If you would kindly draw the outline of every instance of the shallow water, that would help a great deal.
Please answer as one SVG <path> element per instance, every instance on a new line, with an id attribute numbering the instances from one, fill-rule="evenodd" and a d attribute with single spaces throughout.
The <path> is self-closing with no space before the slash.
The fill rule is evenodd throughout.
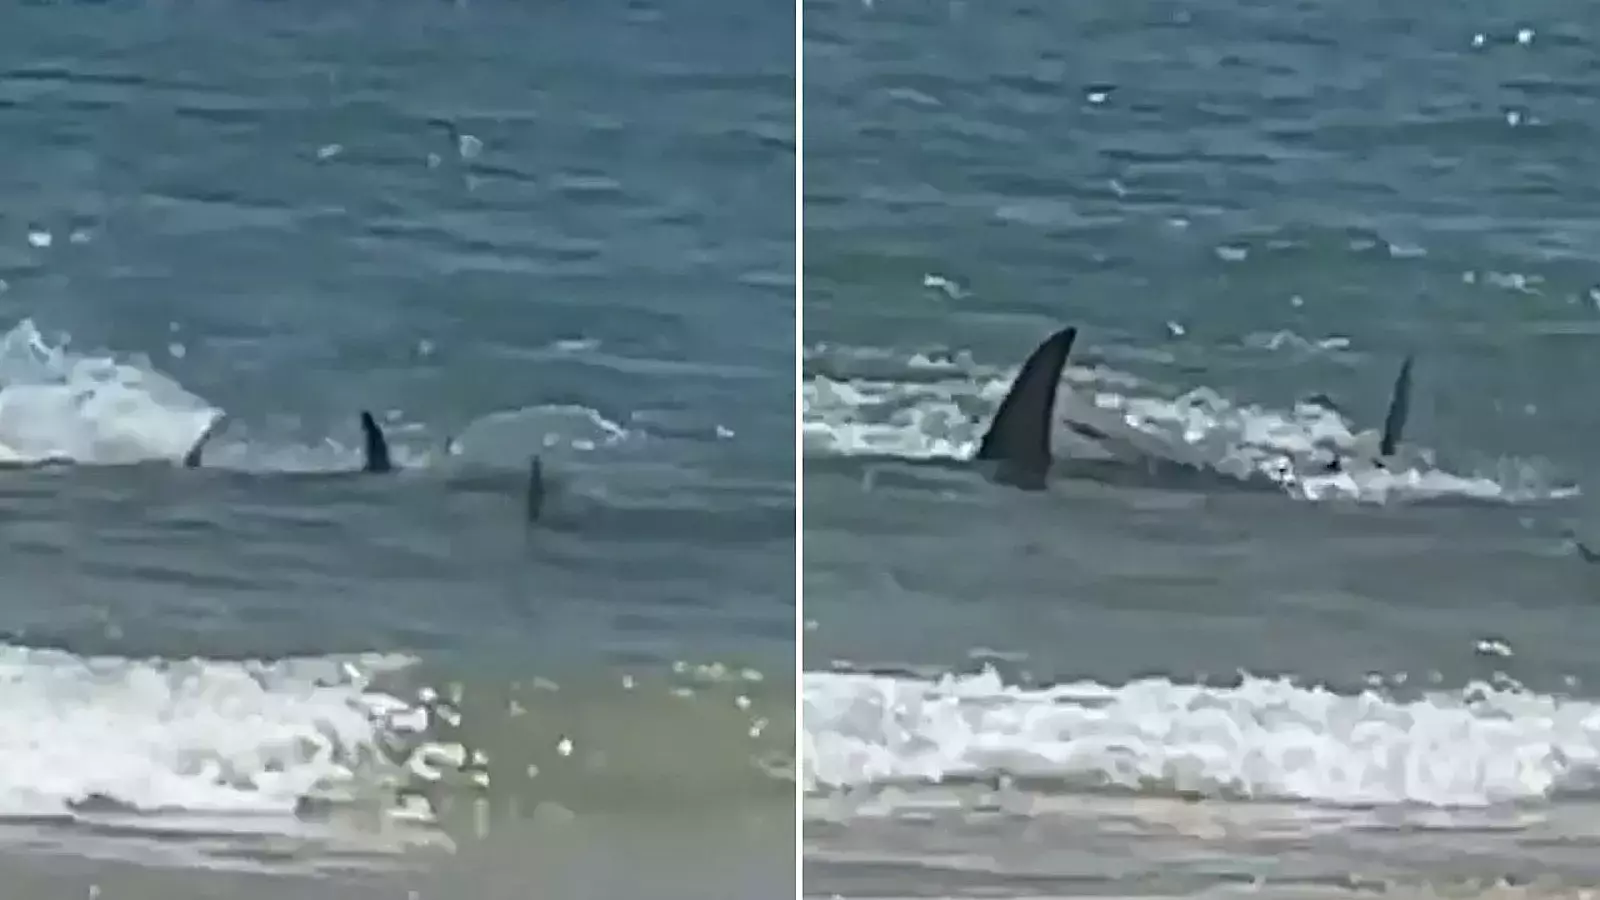
<path id="1" fill-rule="evenodd" d="M 155 860 L 163 870 L 99 882 L 105 896 L 179 896 L 223 889 L 190 870 L 239 867 L 269 881 L 366 870 L 379 886 L 447 884 L 467 857 L 484 878 L 527 869 L 499 835 L 550 816 L 581 829 L 597 816 L 644 848 L 673 842 L 673 814 L 729 823 L 789 821 L 793 788 L 793 455 L 790 413 L 793 258 L 792 12 L 777 4 L 693 10 L 630 2 L 550 9 L 478 0 L 468 3 L 47 5 L 15 9 L 0 40 L 0 140 L 0 456 L 6 464 L 61 457 L 83 465 L 0 472 L 0 552 L 9 590 L 0 610 L 0 868 L 53 897 L 96 859 Z M 383 420 L 403 470 L 390 478 L 358 477 L 356 412 L 365 407 Z M 793 873 L 783 855 L 740 882 L 705 879 L 697 886 L 751 897 L 786 891 Z M 529 456 L 542 457 L 550 491 L 538 526 L 523 523 Z M 218 414 L 228 417 L 196 471 L 171 465 Z M 619 883 L 592 896 L 636 896 Z"/>
<path id="2" fill-rule="evenodd" d="M 1473 881 L 1552 875 L 1552 894 L 1594 883 L 1592 790 L 1600 758 L 1593 570 L 1580 561 L 1565 533 L 1589 534 L 1597 416 L 1584 391 L 1597 329 L 1590 179 L 1600 121 L 1581 88 L 1594 72 L 1594 38 L 1579 7 L 1556 0 L 1513 8 L 1148 3 L 1110 7 L 1033 3 L 817 3 L 806 4 L 805 607 L 802 755 L 807 893 L 820 896 L 1098 896 L 1345 891 L 1366 872 L 1396 893 L 1479 892 Z M 1062 463 L 1042 494 L 998 487 L 963 466 L 1025 354 L 1064 324 L 1081 327 L 1058 415 L 1106 415 L 1166 454 L 1204 461 L 1180 479 L 1056 429 Z M 1371 447 L 1397 367 L 1409 352 L 1419 360 L 1406 445 L 1392 469 L 1324 475 L 1300 465 L 1317 452 Z M 1298 403 L 1321 392 L 1339 411 Z M 1302 477 L 1272 483 L 1284 460 Z"/>

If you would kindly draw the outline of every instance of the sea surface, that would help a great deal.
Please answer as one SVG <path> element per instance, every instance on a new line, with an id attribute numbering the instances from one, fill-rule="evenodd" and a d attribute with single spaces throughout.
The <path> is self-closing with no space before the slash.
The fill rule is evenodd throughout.
<path id="1" fill-rule="evenodd" d="M 820 896 L 1571 896 L 1600 884 L 1600 575 L 1576 547 L 1600 537 L 1600 402 L 1600 94 L 1600 30 L 1591 7 L 1566 0 L 1500 3 L 956 0 L 807 0 L 804 9 L 804 624 L 801 757 L 805 893 Z M 1057 417 L 1092 408 L 1138 438 L 1113 448 L 1055 426 L 1059 464 L 1045 492 L 1000 487 L 964 465 L 1022 360 L 1051 331 L 1080 327 Z M 1388 468 L 1317 469 L 1331 451 L 1362 460 L 1406 355 L 1415 354 L 1413 402 L 1403 444 Z M 1150 458 L 1189 459 L 1180 477 Z"/>
<path id="2" fill-rule="evenodd" d="M 6 898 L 259 896 L 772 897 L 792 892 L 794 823 L 793 11 L 782 3 L 283 1 L 14 4 L 0 36 L 0 422 L 0 876 Z M 359 475 L 360 409 L 385 423 L 400 472 Z M 537 454 L 548 482 L 542 519 L 525 523 L 526 472 Z M 199 470 L 173 463 L 221 415 Z"/>

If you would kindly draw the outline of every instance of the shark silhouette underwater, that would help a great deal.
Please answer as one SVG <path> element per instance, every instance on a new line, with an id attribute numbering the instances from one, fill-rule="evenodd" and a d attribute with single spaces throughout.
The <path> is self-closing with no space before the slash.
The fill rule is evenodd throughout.
<path id="1" fill-rule="evenodd" d="M 1030 491 L 1044 490 L 1056 462 L 1051 437 L 1051 421 L 1062 375 L 1078 331 L 1069 326 L 1052 334 L 1029 355 L 992 419 L 971 462 L 987 469 L 986 475 L 998 483 Z M 1329 474 L 1358 470 L 1362 465 L 1379 470 L 1389 470 L 1402 444 L 1410 413 L 1415 359 L 1408 353 L 1393 384 L 1375 454 L 1352 453 L 1338 448 L 1311 470 Z M 1095 424 L 1068 416 L 1064 423 L 1075 433 L 1096 442 L 1115 440 L 1110 428 L 1135 429 L 1123 422 Z M 1560 532 L 1583 563 L 1600 567 L 1600 545 L 1583 539 L 1570 527 Z M 1082 461 L 1074 459 L 1069 475 L 1107 480 L 1113 470 L 1102 461 L 1091 462 L 1092 470 L 1085 472 Z M 1183 469 L 1205 464 L 1187 460 L 1150 458 L 1143 461 L 1160 463 L 1156 471 L 1171 474 L 1173 463 Z M 1317 394 L 1301 402 L 1337 413 L 1339 408 L 1325 395 Z M 1113 464 L 1129 471 L 1139 468 L 1122 461 Z M 1238 480 L 1216 471 L 1215 479 Z M 1272 481 L 1272 486 L 1282 488 L 1282 481 Z"/>
<path id="2" fill-rule="evenodd" d="M 1052 427 L 1062 377 L 1079 330 L 1066 326 L 1047 337 L 1025 360 L 990 421 L 973 456 L 963 461 L 919 461 L 913 464 L 978 469 L 992 482 L 1026 491 L 1043 491 L 1058 467 L 1063 477 L 1103 482 L 1171 486 L 1286 488 L 1286 480 L 1258 470 L 1254 479 L 1243 479 L 1215 468 L 1205 460 L 1184 453 L 1191 448 L 1169 445 L 1125 421 L 1119 414 L 1083 407 L 1062 416 L 1067 429 L 1092 443 L 1117 445 L 1123 452 L 1110 458 L 1057 457 L 1053 444 Z M 1392 471 L 1403 442 L 1411 410 L 1415 364 L 1413 353 L 1405 356 L 1393 385 L 1376 447 L 1318 448 L 1327 455 L 1305 462 L 1304 475 L 1351 473 L 1367 470 Z M 1600 542 L 1584 540 L 1570 527 L 1560 533 L 1583 563 L 1600 567 Z M 1339 414 L 1339 407 L 1323 393 L 1303 399 L 1300 403 Z M 870 462 L 908 463 L 904 457 L 880 457 Z"/>
<path id="3" fill-rule="evenodd" d="M 1027 491 L 1043 490 L 1060 462 L 1066 476 L 1118 482 L 1154 474 L 1157 480 L 1239 485 L 1253 483 L 1282 489 L 1283 483 L 1262 473 L 1244 480 L 1217 469 L 1186 446 L 1168 444 L 1112 415 L 1094 415 L 1090 408 L 1076 409 L 1063 418 L 1068 430 L 1102 448 L 1116 448 L 1112 459 L 1057 458 L 1053 445 L 1052 426 L 1062 376 L 1079 330 L 1068 326 L 1051 334 L 1028 356 L 992 418 L 971 461 L 995 482 Z M 1414 360 L 1407 355 L 1395 383 L 1375 456 L 1334 450 L 1321 468 L 1324 473 L 1352 471 L 1364 466 L 1386 470 L 1398 451 L 1409 416 Z M 1309 401 L 1334 412 L 1338 409 L 1324 395 Z"/>

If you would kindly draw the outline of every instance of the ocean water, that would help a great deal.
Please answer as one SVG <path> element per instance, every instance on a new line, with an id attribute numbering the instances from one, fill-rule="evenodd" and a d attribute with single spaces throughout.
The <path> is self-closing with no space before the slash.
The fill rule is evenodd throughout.
<path id="1" fill-rule="evenodd" d="M 1588 8 L 1562 0 L 1518 4 L 1276 3 L 810 0 L 804 5 L 805 243 L 803 298 L 804 623 L 801 758 L 805 893 L 816 896 L 1345 895 L 1555 896 L 1600 884 L 1599 577 L 1569 535 L 1594 543 L 1600 412 L 1591 395 L 1600 336 L 1600 241 L 1594 173 L 1600 166 L 1600 37 Z M 1056 415 L 1110 419 L 1126 437 L 1117 447 L 1076 437 L 1056 422 L 1058 466 L 1045 492 L 996 486 L 964 466 L 1024 356 L 1064 324 L 1081 328 Z M 1318 472 L 1311 457 L 1371 447 L 1402 359 L 1415 353 L 1414 400 L 1402 450 L 1389 468 Z M 1197 463 L 1180 471 L 1147 464 L 1151 456 Z"/>
<path id="2" fill-rule="evenodd" d="M 634 0 L 555 6 L 500 1 L 221 3 L 28 3 L 9 10 L 0 41 L 0 493 L 0 873 L 8 898 L 248 896 L 566 896 L 780 896 L 792 891 L 794 765 L 793 12 L 781 3 L 681 6 Z M 358 410 L 383 420 L 402 470 L 387 477 L 358 475 Z M 542 520 L 524 523 L 527 459 L 541 457 L 549 488 Z M 217 416 L 226 417 L 195 471 L 172 464 Z"/>

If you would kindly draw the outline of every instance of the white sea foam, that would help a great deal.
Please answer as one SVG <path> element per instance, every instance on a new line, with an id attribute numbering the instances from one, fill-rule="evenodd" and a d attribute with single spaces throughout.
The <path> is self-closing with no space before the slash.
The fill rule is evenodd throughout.
<path id="1" fill-rule="evenodd" d="M 409 706 L 396 698 L 369 690 L 372 675 L 404 665 L 403 658 L 379 656 L 251 662 L 80 657 L 61 651 L 0 645 L 0 817 L 72 814 L 76 806 L 87 800 L 140 810 L 233 814 L 291 814 L 303 800 L 344 797 L 395 772 L 379 750 L 396 714 Z"/>
<path id="2" fill-rule="evenodd" d="M 1480 807 L 1504 802 L 1545 800 L 1563 789 L 1582 789 L 1600 771 L 1600 704 L 1476 685 L 1401 702 L 1376 691 L 1343 695 L 1278 679 L 1246 678 L 1236 687 L 1211 687 L 1152 678 L 1115 686 L 1084 681 L 1045 688 L 1017 687 L 990 672 L 928 680 L 859 674 L 806 673 L 803 686 L 802 784 L 809 793 L 876 785 L 934 783 L 1005 776 L 1054 782 L 1066 789 L 1114 787 L 1170 795 L 1175 792 L 1300 800 L 1329 804 L 1418 804 L 1437 807 Z"/>

